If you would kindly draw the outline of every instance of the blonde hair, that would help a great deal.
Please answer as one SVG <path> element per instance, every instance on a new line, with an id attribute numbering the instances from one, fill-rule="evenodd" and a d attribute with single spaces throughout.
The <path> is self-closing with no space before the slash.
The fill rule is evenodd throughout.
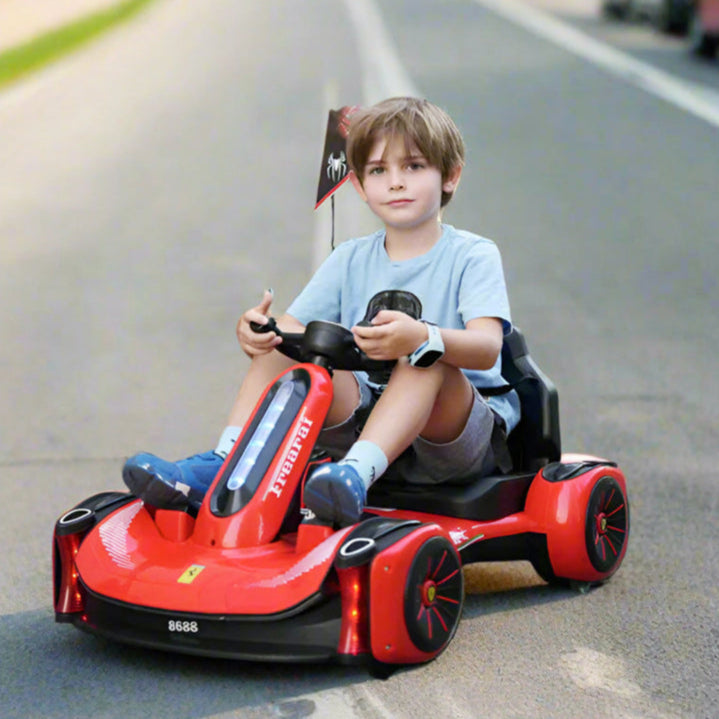
<path id="1" fill-rule="evenodd" d="M 439 169 L 444 183 L 454 169 L 464 166 L 465 146 L 461 134 L 453 121 L 445 111 L 426 100 L 409 97 L 389 98 L 369 108 L 360 109 L 351 115 L 347 149 L 348 164 L 361 183 L 372 148 L 380 138 L 402 138 L 408 150 L 414 145 L 432 167 Z M 442 191 L 442 208 L 450 201 L 452 194 Z"/>

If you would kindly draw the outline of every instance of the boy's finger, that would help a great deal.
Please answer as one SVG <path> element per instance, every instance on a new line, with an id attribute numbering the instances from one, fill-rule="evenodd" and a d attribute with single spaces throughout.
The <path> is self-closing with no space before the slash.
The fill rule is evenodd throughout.
<path id="1" fill-rule="evenodd" d="M 392 320 L 392 311 L 388 310 L 380 310 L 373 318 L 370 323 L 375 326 L 388 323 Z"/>
<path id="2" fill-rule="evenodd" d="M 274 297 L 272 289 L 267 289 L 269 290 L 265 290 L 262 301 L 258 307 L 259 311 L 264 315 L 268 314 L 269 309 Z"/>
<path id="3" fill-rule="evenodd" d="M 376 328 L 372 327 L 360 326 L 356 326 L 351 329 L 356 340 L 357 338 L 364 339 L 368 339 L 377 336 Z"/>

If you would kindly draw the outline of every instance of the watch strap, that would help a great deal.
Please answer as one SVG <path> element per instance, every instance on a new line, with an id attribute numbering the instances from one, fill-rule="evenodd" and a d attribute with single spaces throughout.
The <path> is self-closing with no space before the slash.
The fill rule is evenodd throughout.
<path id="1" fill-rule="evenodd" d="M 427 326 L 428 332 L 428 338 L 413 352 L 409 356 L 409 363 L 413 366 L 423 368 L 430 367 L 444 355 L 444 343 L 438 326 L 434 323 L 424 320 L 420 320 Z"/>

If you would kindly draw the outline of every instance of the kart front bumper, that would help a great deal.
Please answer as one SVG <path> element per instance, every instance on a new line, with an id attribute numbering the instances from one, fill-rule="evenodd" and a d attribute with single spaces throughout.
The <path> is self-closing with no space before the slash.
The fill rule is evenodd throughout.
<path id="1" fill-rule="evenodd" d="M 216 615 L 178 612 L 133 605 L 100 595 L 83 587 L 85 595 L 85 607 L 81 613 L 55 615 L 58 621 L 71 623 L 81 630 L 122 643 L 195 655 L 246 660 L 301 662 L 333 661 L 348 662 L 359 658 L 338 654 L 342 615 L 340 595 L 328 598 L 318 594 L 289 611 L 277 615 L 249 616 Z"/>

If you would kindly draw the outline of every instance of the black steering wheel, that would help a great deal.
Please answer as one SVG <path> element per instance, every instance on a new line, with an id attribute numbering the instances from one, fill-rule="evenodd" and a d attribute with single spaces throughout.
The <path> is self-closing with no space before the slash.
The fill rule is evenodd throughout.
<path id="1" fill-rule="evenodd" d="M 397 360 L 377 360 L 369 358 L 356 344 L 352 333 L 349 329 L 336 323 L 320 320 L 310 321 L 303 332 L 296 333 L 284 332 L 278 327 L 274 318 L 269 317 L 266 324 L 250 323 L 251 329 L 255 332 L 274 332 L 283 340 L 275 349 L 297 362 L 309 362 L 323 366 L 330 371 L 335 370 L 364 371 L 370 373 L 370 378 L 380 384 L 386 383 L 389 375 Z M 396 290 L 379 292 L 370 300 L 364 319 L 358 324 L 368 324 L 377 312 L 383 309 L 396 309 L 402 311 L 416 319 L 420 318 L 422 309 L 420 300 L 412 293 Z"/>
<path id="2" fill-rule="evenodd" d="M 309 322 L 304 332 L 284 332 L 278 327 L 274 318 L 270 316 L 266 324 L 251 323 L 251 329 L 256 332 L 274 332 L 283 340 L 275 349 L 293 360 L 300 362 L 309 362 L 323 366 L 329 370 L 342 370 L 376 372 L 390 371 L 397 360 L 375 360 L 370 358 L 356 345 L 352 332 L 343 326 L 332 322 L 318 320 Z"/>

